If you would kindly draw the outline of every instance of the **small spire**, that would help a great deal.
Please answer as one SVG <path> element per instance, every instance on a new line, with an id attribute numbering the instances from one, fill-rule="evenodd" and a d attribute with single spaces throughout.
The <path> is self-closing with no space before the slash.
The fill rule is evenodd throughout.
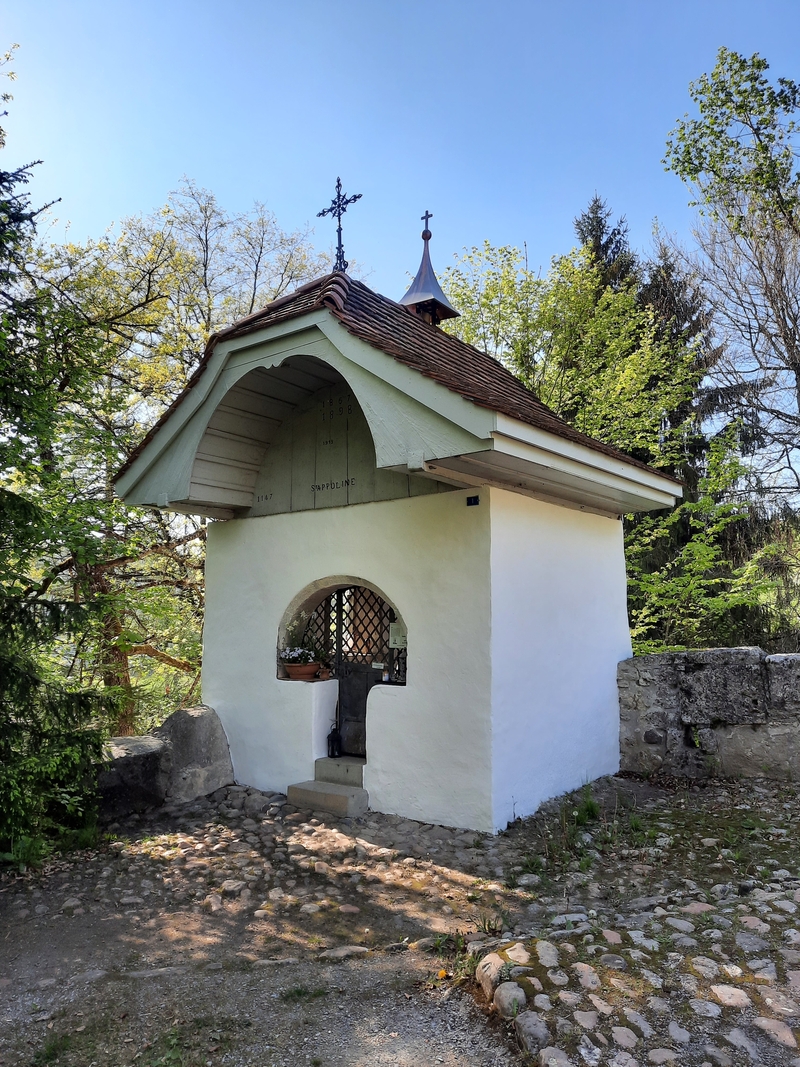
<path id="1" fill-rule="evenodd" d="M 416 276 L 408 290 L 399 302 L 433 325 L 437 325 L 444 319 L 457 317 L 461 314 L 450 304 L 441 288 L 432 266 L 429 251 L 429 242 L 432 236 L 428 223 L 433 216 L 427 209 L 421 219 L 426 225 L 421 235 L 424 243 L 424 248 L 421 263 Z"/>

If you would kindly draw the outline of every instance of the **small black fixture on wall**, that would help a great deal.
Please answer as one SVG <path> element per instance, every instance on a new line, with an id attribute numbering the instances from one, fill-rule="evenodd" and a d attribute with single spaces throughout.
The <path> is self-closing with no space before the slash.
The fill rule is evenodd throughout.
<path id="1" fill-rule="evenodd" d="M 466 506 L 478 506 L 480 502 L 479 496 L 476 495 L 472 496 L 468 496 L 466 499 Z"/>

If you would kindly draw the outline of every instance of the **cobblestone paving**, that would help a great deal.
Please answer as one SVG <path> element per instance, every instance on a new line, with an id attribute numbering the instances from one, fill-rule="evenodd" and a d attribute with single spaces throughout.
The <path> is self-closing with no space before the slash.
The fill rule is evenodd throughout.
<path id="1" fill-rule="evenodd" d="M 291 809 L 280 795 L 236 788 L 114 826 L 98 850 L 59 858 L 34 875 L 4 878 L 1 888 L 0 1064 L 31 1064 L 249 1065 L 398 1063 L 599 1065 L 641 1067 L 647 1064 L 800 1066 L 800 859 L 797 818 L 800 798 L 795 786 L 755 781 L 689 787 L 679 782 L 646 783 L 613 778 L 550 805 L 496 837 L 375 815 L 352 821 Z"/>

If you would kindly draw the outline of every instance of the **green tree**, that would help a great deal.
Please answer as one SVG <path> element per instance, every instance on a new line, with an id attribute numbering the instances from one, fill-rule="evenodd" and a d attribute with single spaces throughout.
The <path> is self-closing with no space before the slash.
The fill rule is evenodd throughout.
<path id="1" fill-rule="evenodd" d="M 748 455 L 747 472 L 752 493 L 758 492 L 777 508 L 784 499 L 795 505 L 800 484 L 800 333 L 800 171 L 798 167 L 800 84 L 785 78 L 769 81 L 767 61 L 756 53 L 749 58 L 722 47 L 713 70 L 689 85 L 697 115 L 679 120 L 668 141 L 665 164 L 686 182 L 701 213 L 696 230 L 697 254 L 683 259 L 710 299 L 724 355 L 714 369 L 711 381 L 730 416 L 742 426 L 742 445 Z"/>
<path id="2" fill-rule="evenodd" d="M 738 457 L 739 425 L 719 416 L 719 395 L 703 381 L 721 356 L 712 331 L 711 309 L 695 279 L 684 273 L 672 249 L 661 241 L 652 260 L 640 261 L 632 254 L 625 260 L 637 267 L 611 285 L 608 261 L 599 263 L 592 243 L 555 260 L 545 278 L 533 277 L 518 249 L 474 249 L 444 275 L 443 285 L 463 316 L 447 326 L 466 340 L 486 348 L 517 374 L 554 411 L 577 428 L 645 462 L 683 478 L 686 488 L 686 501 L 670 512 L 626 517 L 625 530 L 632 635 L 637 651 L 754 640 L 779 632 L 788 615 L 778 611 L 773 572 L 785 564 L 785 553 L 774 552 L 776 524 L 760 515 L 741 494 L 742 464 Z M 625 245 L 616 244 L 612 256 L 625 255 Z M 682 597 L 688 607 L 675 609 Z"/>
<path id="3" fill-rule="evenodd" d="M 194 519 L 126 505 L 113 495 L 113 475 L 193 372 L 212 333 L 323 269 L 325 263 L 313 250 L 305 233 L 285 233 L 261 204 L 243 215 L 226 214 L 211 194 L 186 181 L 162 210 L 151 216 L 130 219 L 98 241 L 39 249 L 35 269 L 96 341 L 102 369 L 81 394 L 59 405 L 58 433 L 46 459 L 27 469 L 22 489 L 31 500 L 46 496 L 53 523 L 62 539 L 39 558 L 29 575 L 30 587 L 51 590 L 94 608 L 94 624 L 85 629 L 66 669 L 67 674 L 117 697 L 111 731 L 124 734 L 145 728 L 195 692 L 199 676 L 203 603 L 204 527 Z"/>
<path id="4" fill-rule="evenodd" d="M 20 863 L 37 857 L 45 836 L 92 821 L 96 770 L 101 754 L 101 734 L 92 721 L 105 710 L 96 693 L 67 684 L 49 666 L 49 656 L 65 653 L 88 622 L 88 612 L 68 600 L 41 595 L 29 586 L 27 571 L 55 536 L 46 510 L 17 491 L 20 480 L 53 448 L 56 409 L 63 399 L 81 391 L 96 368 L 94 345 L 70 311 L 53 298 L 51 291 L 35 283 L 27 270 L 37 213 L 25 191 L 31 167 L 0 171 L 0 470 L 4 471 L 0 486 L 0 855 Z M 0 130 L 0 147 L 6 142 Z"/>

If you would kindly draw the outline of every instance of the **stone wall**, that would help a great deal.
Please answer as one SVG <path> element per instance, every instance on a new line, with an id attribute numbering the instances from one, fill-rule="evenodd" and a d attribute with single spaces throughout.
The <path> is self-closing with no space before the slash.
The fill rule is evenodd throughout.
<path id="1" fill-rule="evenodd" d="M 618 670 L 621 770 L 646 774 L 658 772 L 695 777 L 763 777 L 800 780 L 800 655 L 767 655 L 758 647 L 747 647 L 645 655 L 620 662 Z"/>

